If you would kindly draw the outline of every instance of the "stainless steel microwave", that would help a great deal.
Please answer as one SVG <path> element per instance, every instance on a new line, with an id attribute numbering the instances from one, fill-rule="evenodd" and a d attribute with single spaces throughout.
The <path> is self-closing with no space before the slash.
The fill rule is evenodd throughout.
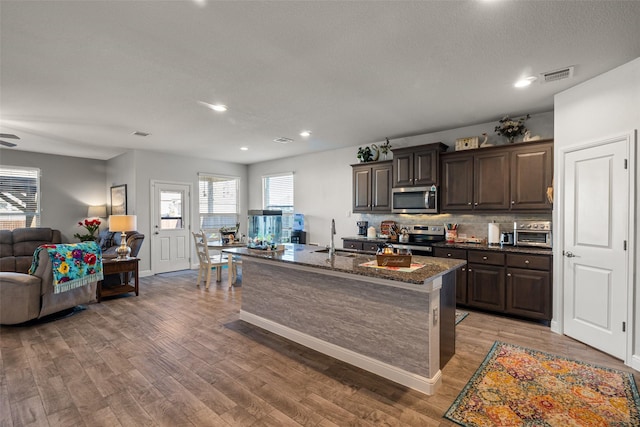
<path id="1" fill-rule="evenodd" d="M 434 185 L 429 187 L 404 187 L 392 189 L 392 213 L 421 214 L 438 213 L 438 200 L 437 187 Z"/>

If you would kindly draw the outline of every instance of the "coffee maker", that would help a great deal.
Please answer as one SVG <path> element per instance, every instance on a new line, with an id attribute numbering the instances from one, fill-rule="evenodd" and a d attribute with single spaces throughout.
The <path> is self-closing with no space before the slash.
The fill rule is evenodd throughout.
<path id="1" fill-rule="evenodd" d="M 358 235 L 362 235 L 363 236 L 367 235 L 368 223 L 368 221 L 357 221 L 358 233 Z"/>

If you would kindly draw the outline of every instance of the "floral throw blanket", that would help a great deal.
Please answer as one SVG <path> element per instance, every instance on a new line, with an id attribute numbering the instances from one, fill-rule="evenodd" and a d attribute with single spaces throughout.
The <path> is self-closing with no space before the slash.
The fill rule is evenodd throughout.
<path id="1" fill-rule="evenodd" d="M 95 241 L 72 244 L 51 244 L 39 246 L 34 253 L 32 264 L 29 270 L 29 274 L 34 274 L 38 266 L 39 254 L 42 250 L 47 251 L 52 263 L 54 291 L 55 294 L 71 290 L 85 285 L 92 282 L 98 281 L 103 279 L 102 263 L 102 254 L 99 246 Z"/>

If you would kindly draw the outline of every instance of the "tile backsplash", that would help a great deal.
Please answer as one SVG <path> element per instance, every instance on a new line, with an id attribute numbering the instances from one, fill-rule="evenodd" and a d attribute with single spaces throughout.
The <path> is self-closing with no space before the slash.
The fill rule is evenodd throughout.
<path id="1" fill-rule="evenodd" d="M 355 221 L 368 221 L 370 226 L 373 225 L 378 231 L 380 228 L 380 223 L 385 220 L 394 220 L 399 226 L 424 225 L 443 225 L 446 223 L 454 223 L 458 224 L 458 236 L 465 235 L 469 238 L 473 237 L 486 240 L 488 236 L 488 223 L 497 223 L 501 232 L 513 232 L 514 221 L 532 220 L 539 221 L 551 221 L 551 213 L 541 213 L 539 214 L 450 214 L 428 215 L 388 214 L 387 215 L 373 214 L 354 214 L 352 217 L 354 221 L 354 229 L 356 229 L 355 225 Z"/>

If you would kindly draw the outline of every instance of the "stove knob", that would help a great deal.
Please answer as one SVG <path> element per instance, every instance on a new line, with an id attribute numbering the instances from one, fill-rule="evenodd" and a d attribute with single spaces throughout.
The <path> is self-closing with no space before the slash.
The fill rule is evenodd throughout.
<path id="1" fill-rule="evenodd" d="M 528 224 L 527 227 L 528 228 L 530 229 L 532 227 L 531 224 Z"/>
<path id="2" fill-rule="evenodd" d="M 533 227 L 534 228 L 538 228 L 538 224 L 534 224 Z"/>

